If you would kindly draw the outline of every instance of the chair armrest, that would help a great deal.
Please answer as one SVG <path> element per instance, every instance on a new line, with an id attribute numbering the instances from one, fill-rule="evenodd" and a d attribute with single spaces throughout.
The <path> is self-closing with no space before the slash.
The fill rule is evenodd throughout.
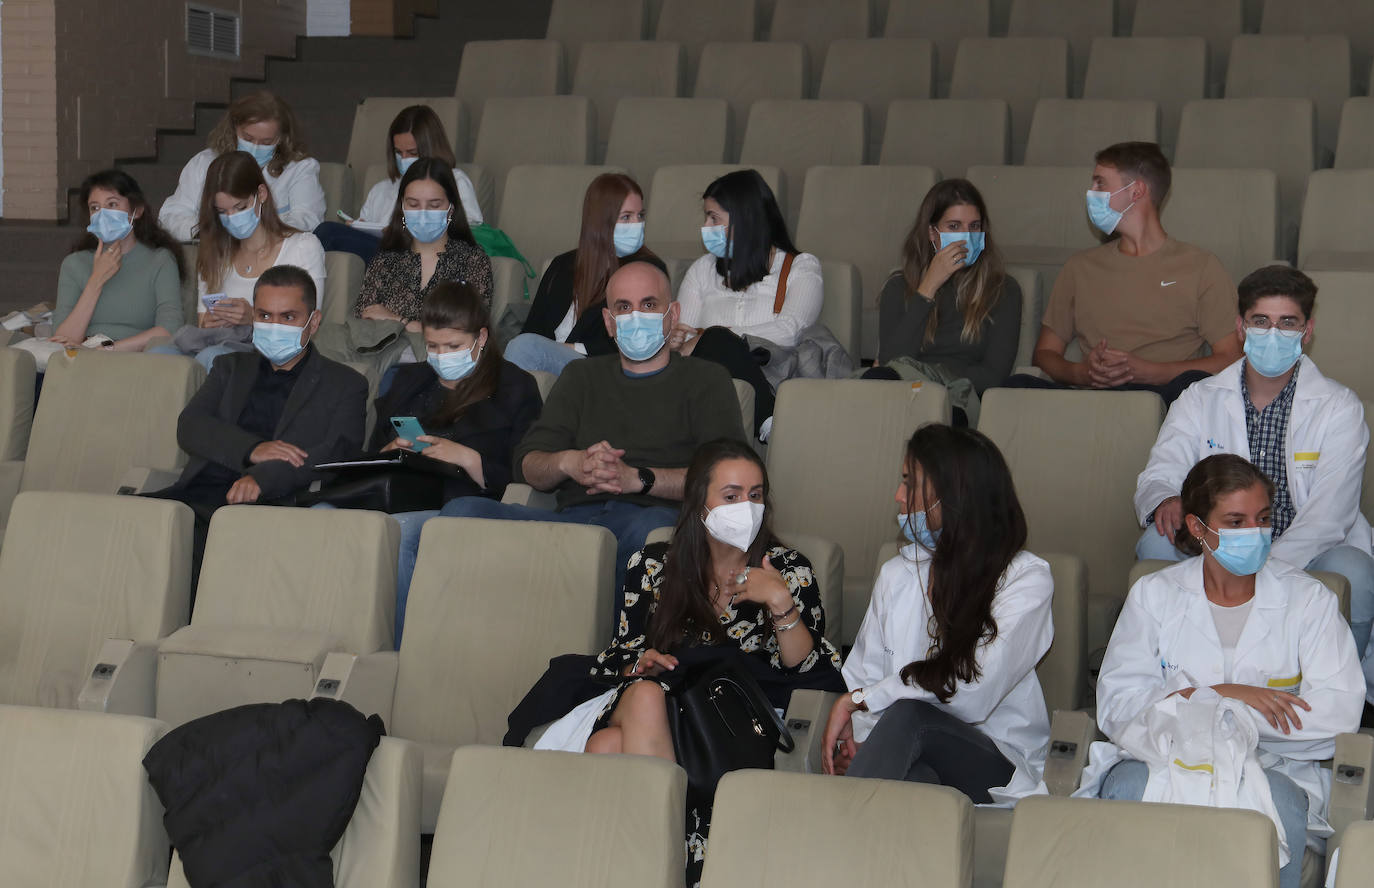
<path id="1" fill-rule="evenodd" d="M 399 662 L 398 653 L 394 651 L 383 651 L 369 654 L 331 653 L 326 657 L 315 686 L 313 697 L 333 699 L 349 703 L 365 715 L 378 714 L 386 725 L 390 725 Z"/>
<path id="2" fill-rule="evenodd" d="M 149 467 L 131 467 L 122 475 L 116 494 L 131 495 L 160 490 L 172 486 L 180 477 L 180 471 L 158 469 Z"/>
<path id="3" fill-rule="evenodd" d="M 797 689 L 792 692 L 784 721 L 796 745 L 791 753 L 775 753 L 774 766 L 776 770 L 806 773 L 822 773 L 821 747 L 830 710 L 840 695 L 836 693 L 809 689 Z"/>
<path id="4" fill-rule="evenodd" d="M 1361 733 L 1337 734 L 1332 766 L 1331 791 L 1328 806 L 1327 820 L 1335 832 L 1329 841 L 1338 844 L 1346 827 L 1355 821 L 1371 819 L 1374 810 L 1374 736 Z"/>
<path id="5" fill-rule="evenodd" d="M 1032 365 L 1015 367 L 1012 374 L 1017 375 L 1026 375 L 1047 381 L 1051 378 L 1041 369 Z"/>
<path id="6" fill-rule="evenodd" d="M 0 461 L 0 538 L 2 538 L 14 500 L 20 491 L 25 462 L 18 460 Z"/>
<path id="7" fill-rule="evenodd" d="M 1068 797 L 1078 789 L 1088 756 L 1088 749 L 1096 735 L 1097 729 L 1092 717 L 1087 711 L 1057 710 L 1052 715 L 1050 733 L 1050 743 L 1043 776 L 1050 795 Z"/>
<path id="8" fill-rule="evenodd" d="M 156 704 L 157 644 L 137 642 L 125 639 L 106 639 L 96 657 L 96 663 L 78 695 L 77 708 L 81 710 L 154 717 Z"/>
<path id="9" fill-rule="evenodd" d="M 502 499 L 502 504 L 513 504 L 552 511 L 556 510 L 557 506 L 556 498 L 553 494 L 539 491 L 526 484 L 513 483 L 508 485 Z"/>

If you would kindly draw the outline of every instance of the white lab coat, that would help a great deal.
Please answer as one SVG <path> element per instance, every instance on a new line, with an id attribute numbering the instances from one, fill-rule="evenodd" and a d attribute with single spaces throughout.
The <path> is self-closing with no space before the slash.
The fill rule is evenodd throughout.
<path id="1" fill-rule="evenodd" d="M 1017 554 L 1004 574 L 992 607 L 998 630 L 996 638 L 977 651 L 981 677 L 976 683 L 960 683 L 948 703 L 940 703 L 932 692 L 903 682 L 899 671 L 909 663 L 925 658 L 930 641 L 927 632 L 930 604 L 922 590 L 929 587 L 931 553 L 912 543 L 881 567 L 866 614 L 842 673 L 849 689 L 865 688 L 868 711 L 853 714 L 855 741 L 865 740 L 885 708 L 902 699 L 927 701 L 986 734 L 1016 769 L 1009 785 L 989 791 L 998 802 L 1009 802 L 1026 795 L 1045 792 L 1042 776 L 1049 740 L 1049 716 L 1035 667 L 1053 642 L 1051 607 L 1053 580 L 1048 563 L 1026 551 Z"/>
<path id="2" fill-rule="evenodd" d="M 1371 554 L 1372 529 L 1360 511 L 1360 494 L 1369 435 L 1361 402 L 1350 389 L 1323 376 L 1309 357 L 1301 357 L 1285 446 L 1288 487 L 1295 510 L 1294 521 L 1274 543 L 1270 556 L 1302 568 L 1323 552 L 1344 543 Z M 1244 358 L 1213 376 L 1193 384 L 1172 404 L 1145 468 L 1139 476 L 1133 505 L 1141 525 L 1165 498 L 1179 495 L 1185 475 L 1199 460 L 1216 453 L 1236 453 L 1249 460 L 1250 454 L 1241 389 Z"/>
<path id="3" fill-rule="evenodd" d="M 1358 730 L 1364 700 L 1365 682 L 1351 631 L 1339 612 L 1336 596 L 1307 573 L 1271 558 L 1256 576 L 1254 604 L 1235 651 L 1232 682 L 1280 689 L 1299 694 L 1313 709 L 1299 712 L 1303 727 L 1285 735 L 1260 717 L 1258 747 L 1262 767 L 1278 769 L 1309 794 L 1308 835 L 1327 836 L 1331 831 L 1325 820 L 1330 776 L 1318 764 L 1334 755 L 1335 735 Z M 1098 725 L 1115 742 L 1138 715 L 1172 693 L 1191 687 L 1210 687 L 1224 682 L 1223 652 L 1204 590 L 1202 555 L 1142 577 L 1130 591 L 1107 648 L 1097 684 Z M 1092 768 L 1084 775 L 1084 789 L 1094 785 L 1115 761 L 1094 751 Z"/>
<path id="4" fill-rule="evenodd" d="M 272 176 L 265 167 L 262 172 L 274 200 L 277 212 L 284 223 L 301 231 L 311 232 L 322 222 L 326 209 L 325 196 L 319 181 L 319 162 L 312 157 L 288 163 L 280 176 Z M 199 221 L 199 213 L 208 167 L 218 155 L 208 147 L 191 158 L 182 170 L 176 191 L 162 205 L 158 218 L 159 224 L 178 240 L 188 241 L 195 237 Z"/>
<path id="5" fill-rule="evenodd" d="M 383 178 L 370 189 L 359 213 L 358 221 L 375 224 L 390 224 L 399 192 L 400 179 Z M 456 187 L 466 218 L 470 225 L 482 224 L 483 216 L 472 182 L 464 172 L 455 168 L 453 172 Z"/>

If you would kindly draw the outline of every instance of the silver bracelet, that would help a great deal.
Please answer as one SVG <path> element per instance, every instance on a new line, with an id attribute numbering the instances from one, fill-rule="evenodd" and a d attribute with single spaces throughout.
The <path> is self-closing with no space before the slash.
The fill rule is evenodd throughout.
<path id="1" fill-rule="evenodd" d="M 775 634 L 790 630 L 798 625 L 801 621 L 801 616 L 799 613 L 798 616 L 790 622 L 781 626 L 774 625 Z"/>
<path id="2" fill-rule="evenodd" d="M 769 611 L 770 617 L 774 620 L 783 619 L 798 609 L 798 606 L 794 600 L 790 607 L 786 609 L 782 612 L 776 613 Z"/>

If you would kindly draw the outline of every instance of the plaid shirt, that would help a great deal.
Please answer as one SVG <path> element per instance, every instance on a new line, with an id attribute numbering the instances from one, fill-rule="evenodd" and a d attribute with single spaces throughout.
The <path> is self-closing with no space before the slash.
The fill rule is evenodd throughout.
<path id="1" fill-rule="evenodd" d="M 1275 399 L 1262 411 L 1257 410 L 1250 398 L 1244 368 L 1241 373 L 1241 396 L 1244 404 L 1250 459 L 1275 484 L 1275 495 L 1271 510 L 1272 538 L 1277 539 L 1291 525 L 1295 512 L 1287 481 L 1285 443 L 1298 374 L 1296 365 L 1293 375 Z"/>

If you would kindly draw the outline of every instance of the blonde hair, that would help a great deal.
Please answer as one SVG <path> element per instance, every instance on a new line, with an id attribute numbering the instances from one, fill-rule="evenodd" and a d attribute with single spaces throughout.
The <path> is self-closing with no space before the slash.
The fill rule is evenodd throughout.
<path id="1" fill-rule="evenodd" d="M 264 90 L 238 99 L 229 105 L 224 115 L 211 132 L 208 145 L 218 156 L 237 150 L 238 140 L 237 132 L 240 127 L 264 121 L 275 121 L 279 126 L 279 135 L 275 153 L 265 168 L 273 176 L 280 176 L 286 165 L 308 157 L 299 126 L 289 105 L 274 93 Z"/>

